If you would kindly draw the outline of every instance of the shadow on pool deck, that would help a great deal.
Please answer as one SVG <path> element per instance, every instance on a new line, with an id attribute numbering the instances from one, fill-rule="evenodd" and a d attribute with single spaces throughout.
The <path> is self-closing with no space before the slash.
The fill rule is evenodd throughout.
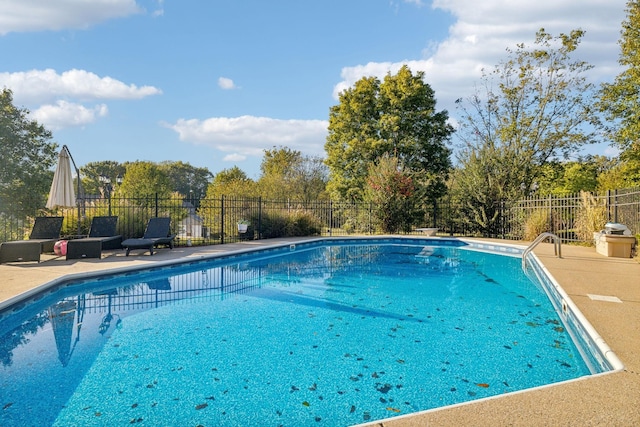
<path id="1" fill-rule="evenodd" d="M 622 372 L 594 376 L 565 383 L 478 401 L 415 415 L 402 416 L 372 423 L 366 425 L 393 427 L 420 426 L 629 426 L 640 425 L 640 264 L 637 259 L 608 258 L 596 253 L 594 248 L 562 245 L 563 259 L 555 258 L 552 244 L 541 244 L 534 251 L 589 321 L 626 366 Z M 195 248 L 161 249 L 153 255 L 134 252 L 126 258 L 123 251 L 106 252 L 102 259 L 72 260 L 45 255 L 40 263 L 13 263 L 0 265 L 0 303 L 65 275 L 136 266 L 141 267 L 159 262 L 185 258 L 197 259 L 203 256 L 230 251 L 293 242 L 305 239 L 274 239 Z M 621 303 L 591 299 L 589 295 L 614 296 L 620 299 Z"/>

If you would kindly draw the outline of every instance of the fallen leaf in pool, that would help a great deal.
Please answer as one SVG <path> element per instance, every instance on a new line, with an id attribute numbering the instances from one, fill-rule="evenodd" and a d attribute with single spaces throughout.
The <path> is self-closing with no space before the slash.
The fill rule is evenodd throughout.
<path id="1" fill-rule="evenodd" d="M 205 408 L 209 405 L 207 403 L 203 403 L 198 405 L 195 407 L 196 410 L 200 410 Z"/>
<path id="2" fill-rule="evenodd" d="M 477 383 L 476 385 L 483 388 L 488 388 L 489 386 L 489 384 L 485 383 Z"/>
<path id="3" fill-rule="evenodd" d="M 302 404 L 303 406 L 308 407 L 310 406 L 310 403 L 307 401 L 303 401 Z"/>
<path id="4" fill-rule="evenodd" d="M 389 407 L 385 408 L 389 411 L 395 412 L 397 413 L 401 412 L 401 410 L 397 408 Z"/>
<path id="5" fill-rule="evenodd" d="M 389 384 L 385 384 L 383 385 L 378 386 L 380 387 L 376 387 L 377 391 L 378 391 L 384 394 L 388 393 L 392 388 L 393 387 Z"/>

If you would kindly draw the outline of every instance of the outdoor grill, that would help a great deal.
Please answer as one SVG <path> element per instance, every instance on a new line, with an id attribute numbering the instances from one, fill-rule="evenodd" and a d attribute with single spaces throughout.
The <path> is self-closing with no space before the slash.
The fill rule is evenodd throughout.
<path id="1" fill-rule="evenodd" d="M 604 230 L 605 234 L 620 235 L 631 235 L 631 232 L 626 225 L 617 223 L 607 223 L 605 224 L 605 228 Z"/>

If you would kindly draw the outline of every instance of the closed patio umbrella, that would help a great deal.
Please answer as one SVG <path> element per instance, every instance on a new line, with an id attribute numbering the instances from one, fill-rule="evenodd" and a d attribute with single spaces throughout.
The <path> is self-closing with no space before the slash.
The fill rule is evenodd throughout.
<path id="1" fill-rule="evenodd" d="M 62 207 L 72 207 L 76 205 L 76 198 L 74 190 L 74 184 L 72 174 L 70 154 L 65 144 L 60 152 L 57 167 L 55 171 L 48 199 L 46 205 L 47 208 L 51 209 L 57 206 Z"/>

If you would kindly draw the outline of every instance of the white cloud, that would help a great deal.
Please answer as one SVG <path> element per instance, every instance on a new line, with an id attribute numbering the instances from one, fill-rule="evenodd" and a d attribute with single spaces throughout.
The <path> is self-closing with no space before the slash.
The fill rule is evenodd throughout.
<path id="1" fill-rule="evenodd" d="M 82 70 L 73 69 L 60 74 L 51 69 L 9 73 L 0 73 L 0 87 L 6 87 L 12 90 L 15 104 L 27 106 L 33 110 L 31 114 L 38 122 L 51 129 L 60 129 L 68 127 L 81 126 L 94 122 L 97 118 L 107 116 L 108 107 L 104 104 L 88 107 L 81 103 L 86 102 L 108 100 L 133 100 L 163 93 L 160 89 L 150 86 L 139 87 L 133 84 L 126 84 L 110 77 L 100 77 L 93 73 Z"/>
<path id="2" fill-rule="evenodd" d="M 83 100 L 110 99 L 139 99 L 153 95 L 161 94 L 162 91 L 152 86 L 145 86 L 139 87 L 133 84 L 128 85 L 120 81 L 107 76 L 101 77 L 88 71 L 73 69 L 59 74 L 52 69 L 34 70 L 25 72 L 5 73 L 0 73 L 0 86 L 5 86 L 13 90 L 15 100 L 28 104 L 51 102 L 60 98 L 73 98 Z"/>
<path id="3" fill-rule="evenodd" d="M 164 0 L 157 0 L 157 2 L 158 4 L 156 9 L 152 12 L 152 16 L 154 17 L 163 16 L 164 14 Z"/>
<path id="4" fill-rule="evenodd" d="M 422 6 L 424 5 L 423 0 L 404 0 L 405 3 L 412 3 L 418 6 Z"/>
<path id="5" fill-rule="evenodd" d="M 7 0 L 2 0 L 0 6 L 3 10 L 0 14 L 0 35 L 4 35 L 10 32 L 22 32 L 69 29 L 86 29 L 92 25 L 106 20 L 123 17 L 138 13 L 143 13 L 143 9 L 138 6 L 134 0 Z"/>
<path id="6" fill-rule="evenodd" d="M 490 70 L 502 60 L 506 59 L 506 47 L 515 48 L 517 43 L 533 44 L 536 31 L 542 28 L 554 35 L 580 28 L 587 32 L 576 54 L 576 59 L 586 60 L 596 67 L 590 72 L 593 80 L 611 79 L 617 72 L 617 61 L 619 49 L 617 43 L 623 18 L 626 0 L 538 0 L 534 2 L 517 2 L 509 0 L 486 0 L 470 4 L 468 0 L 434 0 L 431 7 L 449 12 L 457 19 L 450 28 L 448 38 L 434 47 L 430 40 L 423 52 L 427 57 L 392 63 L 371 63 L 346 67 L 341 72 L 342 81 L 335 85 L 333 95 L 337 99 L 339 93 L 364 76 L 373 76 L 383 79 L 387 73 L 395 74 L 402 65 L 408 64 L 413 71 L 424 71 L 426 80 L 436 92 L 438 107 L 448 109 L 452 115 L 455 99 L 469 97 L 474 91 L 474 86 L 478 81 L 483 69 Z"/>
<path id="7" fill-rule="evenodd" d="M 204 120 L 192 119 L 180 119 L 174 124 L 164 125 L 178 133 L 180 140 L 194 144 L 210 146 L 224 152 L 230 153 L 229 159 L 240 158 L 235 156 L 254 156 L 261 157 L 264 150 L 276 146 L 286 146 L 309 155 L 322 155 L 329 122 L 320 120 L 282 120 L 264 117 L 245 116 L 235 118 L 217 117 Z"/>
<path id="8" fill-rule="evenodd" d="M 226 90 L 236 89 L 237 88 L 233 80 L 225 77 L 220 77 L 218 80 L 218 86 L 223 89 Z"/>
<path id="9" fill-rule="evenodd" d="M 224 156 L 222 160 L 225 162 L 235 163 L 236 162 L 241 162 L 247 159 L 247 156 L 238 154 L 239 153 L 235 153 Z"/>
<path id="10" fill-rule="evenodd" d="M 104 104 L 97 105 L 92 108 L 88 108 L 82 105 L 61 100 L 52 105 L 44 105 L 31 113 L 32 118 L 51 130 L 55 130 L 72 126 L 83 126 L 93 122 L 99 117 L 105 117 L 108 113 L 108 107 Z"/>

